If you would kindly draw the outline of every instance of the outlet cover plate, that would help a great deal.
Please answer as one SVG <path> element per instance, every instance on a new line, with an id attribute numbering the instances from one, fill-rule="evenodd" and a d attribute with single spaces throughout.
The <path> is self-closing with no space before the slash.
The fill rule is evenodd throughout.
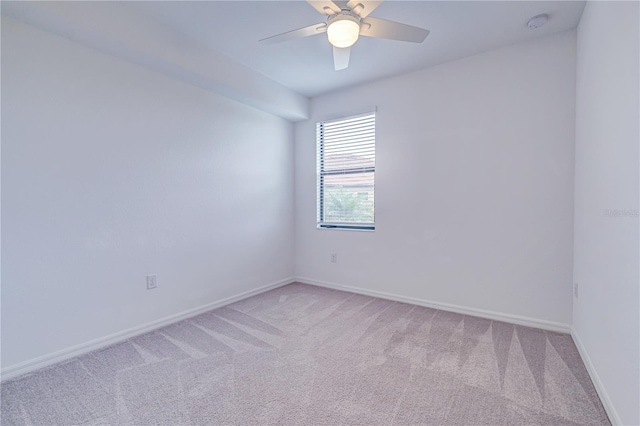
<path id="1" fill-rule="evenodd" d="M 146 278 L 147 290 L 149 290 L 157 288 L 157 276 L 155 275 L 148 275 Z"/>

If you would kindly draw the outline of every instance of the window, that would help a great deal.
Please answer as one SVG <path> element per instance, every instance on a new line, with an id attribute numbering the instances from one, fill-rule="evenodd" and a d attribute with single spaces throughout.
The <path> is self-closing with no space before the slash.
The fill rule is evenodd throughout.
<path id="1" fill-rule="evenodd" d="M 371 230 L 375 229 L 374 216 L 375 148 L 375 112 L 334 120 L 317 123 L 317 169 L 318 189 L 317 198 L 318 228 L 364 229 Z"/>

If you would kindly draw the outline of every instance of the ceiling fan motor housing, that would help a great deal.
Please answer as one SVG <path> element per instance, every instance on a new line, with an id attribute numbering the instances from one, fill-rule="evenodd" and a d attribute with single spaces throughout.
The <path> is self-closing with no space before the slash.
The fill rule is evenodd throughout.
<path id="1" fill-rule="evenodd" d="M 343 9 L 342 11 L 330 16 L 327 21 L 327 36 L 330 43 L 334 46 L 340 48 L 346 48 L 351 46 L 358 40 L 360 29 L 360 18 L 351 11 Z"/>

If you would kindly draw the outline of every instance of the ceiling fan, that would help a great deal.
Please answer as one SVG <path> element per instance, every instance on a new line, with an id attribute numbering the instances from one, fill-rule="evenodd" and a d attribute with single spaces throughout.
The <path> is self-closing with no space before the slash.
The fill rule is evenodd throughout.
<path id="1" fill-rule="evenodd" d="M 315 0 L 306 1 L 319 12 L 328 16 L 325 23 L 320 23 L 287 32 L 260 40 L 260 42 L 269 44 L 287 41 L 292 39 L 311 36 L 327 32 L 328 41 L 333 45 L 333 54 L 335 71 L 348 68 L 351 47 L 358 39 L 360 35 L 370 37 L 381 38 L 419 43 L 423 42 L 429 33 L 428 30 L 396 22 L 377 18 L 369 17 L 370 13 L 379 6 L 382 0 L 351 0 L 347 1 Z"/>

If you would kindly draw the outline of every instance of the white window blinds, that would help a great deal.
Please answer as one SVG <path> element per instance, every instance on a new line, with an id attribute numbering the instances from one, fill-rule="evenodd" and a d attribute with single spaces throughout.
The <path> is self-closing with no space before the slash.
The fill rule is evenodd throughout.
<path id="1" fill-rule="evenodd" d="M 318 194 L 317 200 L 318 228 L 374 229 L 375 145 L 375 112 L 334 120 L 317 123 L 317 162 Z"/>

